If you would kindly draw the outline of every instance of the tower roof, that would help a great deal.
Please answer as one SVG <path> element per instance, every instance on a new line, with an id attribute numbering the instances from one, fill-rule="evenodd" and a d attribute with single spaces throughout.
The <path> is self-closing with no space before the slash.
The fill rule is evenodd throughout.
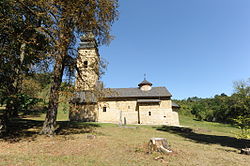
<path id="1" fill-rule="evenodd" d="M 140 83 L 137 85 L 140 87 L 144 85 L 147 85 L 152 86 L 152 83 L 148 81 L 144 78 L 144 80 Z"/>
<path id="2" fill-rule="evenodd" d="M 79 49 L 93 48 L 97 48 L 97 44 L 95 39 L 95 35 L 91 32 L 87 32 L 82 36 L 81 36 L 80 40 L 80 44 Z"/>
<path id="3" fill-rule="evenodd" d="M 86 32 L 83 36 L 82 35 L 80 39 L 81 41 L 82 42 L 95 40 L 95 37 L 93 33 L 91 32 Z"/>

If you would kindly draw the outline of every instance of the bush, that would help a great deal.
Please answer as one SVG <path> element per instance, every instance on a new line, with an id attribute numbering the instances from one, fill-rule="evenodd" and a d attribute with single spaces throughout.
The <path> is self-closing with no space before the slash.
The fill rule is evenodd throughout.
<path id="1" fill-rule="evenodd" d="M 195 117 L 197 120 L 206 120 L 207 115 L 206 108 L 203 104 L 199 103 L 198 103 L 194 105 L 193 106 L 191 112 Z"/>
<path id="2" fill-rule="evenodd" d="M 21 93 L 18 93 L 20 94 L 10 96 L 3 98 L 2 99 L 1 104 L 3 104 L 12 103 L 13 107 L 12 109 L 17 109 L 18 112 L 22 112 L 26 114 L 27 114 L 30 108 L 31 108 L 38 103 L 42 101 L 42 99 L 37 98 L 29 96 L 29 95 Z M 7 111 L 11 111 L 13 110 L 9 110 Z"/>
<path id="3" fill-rule="evenodd" d="M 236 134 L 236 137 L 242 139 L 249 139 L 250 137 L 250 117 L 239 116 L 235 119 L 232 120 L 234 121 L 236 126 L 238 126 L 239 129 L 240 127 L 241 132 Z"/>

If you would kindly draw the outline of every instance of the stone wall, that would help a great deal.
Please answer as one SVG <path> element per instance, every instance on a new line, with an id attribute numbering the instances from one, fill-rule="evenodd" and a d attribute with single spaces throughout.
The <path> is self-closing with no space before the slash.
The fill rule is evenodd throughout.
<path id="1" fill-rule="evenodd" d="M 86 121 L 84 122 L 93 121 L 121 124 L 135 124 L 156 125 L 172 125 L 179 126 L 179 118 L 177 112 L 172 111 L 172 107 L 171 100 L 163 100 L 159 103 L 137 103 L 137 100 L 123 100 L 121 101 L 102 101 L 97 104 L 79 105 L 71 105 L 70 120 L 75 121 Z"/>
<path id="2" fill-rule="evenodd" d="M 173 112 L 167 112 L 166 115 L 166 121 L 167 121 L 166 125 L 177 126 L 179 126 L 179 117 L 177 112 L 171 111 Z"/>
<path id="3" fill-rule="evenodd" d="M 124 119 L 125 117 L 127 123 L 133 124 L 137 124 L 138 122 L 138 118 L 136 108 L 136 100 L 132 101 L 130 100 L 126 100 L 128 101 L 107 101 L 99 102 L 98 117 L 98 121 L 101 122 L 123 123 L 124 123 Z M 103 112 L 103 107 L 106 107 L 106 112 Z"/>
<path id="4" fill-rule="evenodd" d="M 171 100 L 163 100 L 159 103 L 151 103 L 143 104 L 139 103 L 139 105 L 136 100 L 129 100 L 125 101 L 113 101 L 99 102 L 98 107 L 98 121 L 101 122 L 121 123 L 134 124 L 139 124 L 160 125 L 164 124 L 169 125 L 179 125 L 178 113 L 172 111 L 172 107 Z M 105 110 L 106 112 L 102 109 L 106 106 Z"/>
<path id="5" fill-rule="evenodd" d="M 151 90 L 151 86 L 149 85 L 144 85 L 140 87 L 141 90 L 146 91 Z"/>
<path id="6" fill-rule="evenodd" d="M 70 106 L 70 110 L 69 117 L 70 121 L 75 121 L 90 122 L 94 122 L 98 120 L 97 114 L 97 110 L 98 108 L 97 104 L 89 104 L 85 105 L 79 104 L 81 105 L 71 104 Z"/>
<path id="7" fill-rule="evenodd" d="M 96 48 L 89 48 L 87 49 L 80 49 L 79 51 L 79 55 L 77 61 L 77 66 L 79 70 L 79 73 L 77 73 L 76 86 L 76 90 L 93 90 L 95 85 L 99 78 L 99 57 L 98 52 Z"/>

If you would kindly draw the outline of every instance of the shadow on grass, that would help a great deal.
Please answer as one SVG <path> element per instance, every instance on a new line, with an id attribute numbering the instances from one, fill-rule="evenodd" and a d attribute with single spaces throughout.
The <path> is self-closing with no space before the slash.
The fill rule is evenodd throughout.
<path id="1" fill-rule="evenodd" d="M 0 135 L 0 140 L 9 141 L 7 142 L 13 143 L 18 142 L 22 140 L 34 141 L 37 136 L 38 136 L 40 131 L 41 131 L 43 125 L 43 121 L 36 120 L 32 120 L 26 119 L 18 118 L 10 121 L 8 127 L 9 128 L 8 132 L 1 136 Z M 58 127 L 56 131 L 57 136 L 58 135 L 67 135 L 74 134 L 89 133 L 94 132 L 94 131 L 96 127 L 100 127 L 100 125 L 92 123 L 78 122 L 62 121 L 58 121 L 60 122 L 57 122 Z"/>
<path id="2" fill-rule="evenodd" d="M 56 123 L 59 124 L 59 128 L 56 131 L 57 134 L 60 135 L 66 135 L 75 134 L 90 133 L 94 132 L 95 128 L 100 127 L 100 125 L 94 123 L 84 122 L 76 122 L 66 121 L 63 121 Z"/>
<path id="3" fill-rule="evenodd" d="M 8 128 L 7 132 L 3 134 L 0 138 L 2 140 L 9 141 L 7 142 L 14 143 L 20 141 L 24 139 L 30 140 L 34 140 L 37 136 L 39 132 L 38 133 L 38 129 L 42 127 L 43 123 L 43 121 L 30 120 L 18 118 L 14 119 L 11 119 L 8 123 Z"/>
<path id="4" fill-rule="evenodd" d="M 198 143 L 207 144 L 218 144 L 222 146 L 224 146 L 231 147 L 239 149 L 244 148 L 250 145 L 250 140 L 242 139 L 237 139 L 233 137 L 228 136 L 224 136 L 212 135 L 198 133 L 194 132 L 191 128 L 181 127 L 166 126 L 162 126 L 162 127 L 155 128 L 160 131 L 164 131 L 172 133 L 194 141 Z"/>

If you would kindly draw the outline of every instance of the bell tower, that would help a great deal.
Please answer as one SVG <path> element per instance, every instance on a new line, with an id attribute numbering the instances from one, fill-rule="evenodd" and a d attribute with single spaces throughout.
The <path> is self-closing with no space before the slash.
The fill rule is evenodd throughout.
<path id="1" fill-rule="evenodd" d="M 92 32 L 84 33 L 86 34 L 81 37 L 80 47 L 79 45 L 78 51 L 77 68 L 78 68 L 76 81 L 75 88 L 76 86 L 76 91 L 90 91 L 94 90 L 96 86 L 99 79 L 99 59 L 100 61 L 97 45 L 95 38 L 95 37 Z"/>

